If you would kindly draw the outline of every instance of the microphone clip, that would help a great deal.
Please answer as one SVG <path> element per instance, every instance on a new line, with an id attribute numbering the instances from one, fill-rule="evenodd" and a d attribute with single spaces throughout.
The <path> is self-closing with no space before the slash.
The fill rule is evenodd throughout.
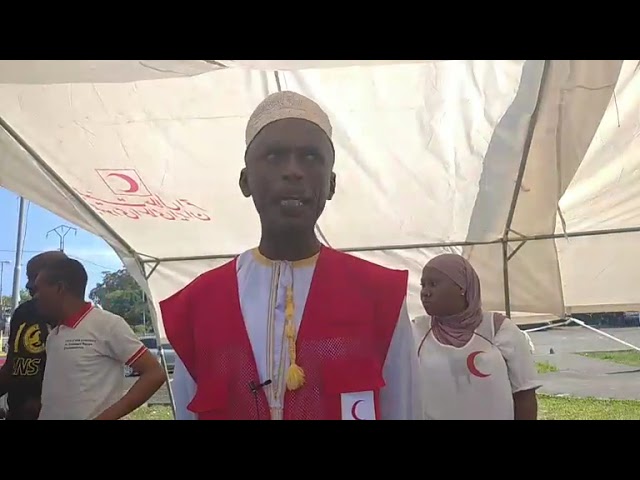
<path id="1" fill-rule="evenodd" d="M 249 388 L 254 397 L 255 402 L 256 414 L 256 418 L 260 421 L 260 410 L 259 405 L 258 394 L 259 390 L 269 385 L 273 382 L 269 379 L 261 383 L 257 384 L 253 381 L 249 382 Z"/>
<path id="2" fill-rule="evenodd" d="M 249 382 L 249 387 L 252 393 L 255 395 L 259 392 L 258 391 L 267 386 L 271 384 L 273 382 L 269 379 L 261 383 L 257 384 L 253 381 Z"/>

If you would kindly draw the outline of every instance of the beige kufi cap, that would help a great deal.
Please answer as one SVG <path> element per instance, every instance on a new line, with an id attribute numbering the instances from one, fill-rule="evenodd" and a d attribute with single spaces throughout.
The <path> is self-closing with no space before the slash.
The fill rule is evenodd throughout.
<path id="1" fill-rule="evenodd" d="M 256 108 L 249 119 L 246 130 L 246 145 L 248 146 L 262 129 L 267 125 L 279 120 L 291 118 L 303 119 L 315 124 L 325 132 L 330 139 L 332 135 L 332 127 L 329 118 L 319 105 L 309 98 L 295 92 L 289 91 L 282 91 L 270 95 L 263 100 Z"/>

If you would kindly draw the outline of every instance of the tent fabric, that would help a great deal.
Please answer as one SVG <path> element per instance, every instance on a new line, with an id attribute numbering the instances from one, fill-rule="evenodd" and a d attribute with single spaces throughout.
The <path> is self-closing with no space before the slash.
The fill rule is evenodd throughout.
<path id="1" fill-rule="evenodd" d="M 418 289 L 421 266 L 432 256 L 448 250 L 466 254 L 480 272 L 486 308 L 504 310 L 508 299 L 512 316 L 520 323 L 552 318 L 580 310 L 638 309 L 640 302 L 632 285 L 640 280 L 637 256 L 622 257 L 616 252 L 629 252 L 638 233 L 621 233 L 576 237 L 581 231 L 640 227 L 638 143 L 640 79 L 636 61 L 180 61 L 154 69 L 141 66 L 141 61 L 118 61 L 109 67 L 99 61 L 52 62 L 44 69 L 41 61 L 24 61 L 20 75 L 11 73 L 10 61 L 0 61 L 0 184 L 103 238 L 113 247 L 155 305 L 205 271 L 258 243 L 259 225 L 251 200 L 241 197 L 237 178 L 243 165 L 244 129 L 252 109 L 267 95 L 284 88 L 310 96 L 327 111 L 333 124 L 338 186 L 319 223 L 318 233 L 325 243 L 388 266 L 410 269 L 409 309 L 412 315 L 420 314 Z M 519 237 L 541 237 L 519 243 Z"/>
<path id="2" fill-rule="evenodd" d="M 225 68 L 225 65 L 199 60 L 194 61 L 176 60 L 140 60 L 136 61 L 124 60 L 36 60 L 5 60 L 0 62 L 0 84 L 38 84 L 81 83 L 115 83 L 189 76 L 208 72 L 221 68 Z"/>

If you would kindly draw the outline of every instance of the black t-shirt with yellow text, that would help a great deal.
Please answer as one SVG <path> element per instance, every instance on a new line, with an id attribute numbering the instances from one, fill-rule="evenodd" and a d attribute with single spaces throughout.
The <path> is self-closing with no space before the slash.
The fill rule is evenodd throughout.
<path id="1" fill-rule="evenodd" d="M 10 369 L 11 377 L 7 400 L 9 412 L 18 413 L 26 403 L 31 400 L 40 401 L 46 358 L 45 343 L 51 328 L 49 323 L 38 313 L 34 300 L 29 300 L 17 307 L 11 319 L 9 341 L 7 347 L 7 356 L 6 360 Z"/>

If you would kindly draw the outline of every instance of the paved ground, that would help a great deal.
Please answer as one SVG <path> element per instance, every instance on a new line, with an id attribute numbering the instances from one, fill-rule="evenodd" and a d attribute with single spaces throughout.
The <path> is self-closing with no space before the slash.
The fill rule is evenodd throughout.
<path id="1" fill-rule="evenodd" d="M 580 352 L 618 350 L 626 350 L 628 347 L 581 327 L 562 327 L 556 329 L 530 333 L 531 337 L 536 349 L 535 356 L 538 362 L 548 362 L 559 368 L 558 372 L 541 375 L 543 386 L 540 391 L 548 394 L 587 397 L 640 400 L 640 369 L 620 365 L 610 362 L 586 358 L 575 353 Z M 605 329 L 607 333 L 640 347 L 640 328 Z M 169 405 L 169 397 L 167 387 L 163 386 L 151 400 L 150 404 L 160 404 Z M 132 385 L 135 379 L 126 379 L 127 385 Z M 554 353 L 550 354 L 552 348 Z"/>
<path id="2" fill-rule="evenodd" d="M 529 333 L 536 349 L 535 355 L 538 362 L 549 362 L 560 371 L 541 375 L 543 386 L 540 391 L 547 394 L 587 397 L 640 400 L 640 369 L 616 364 L 612 362 L 587 358 L 576 354 L 576 352 L 627 350 L 628 347 L 581 327 L 564 327 L 551 330 Z M 640 328 L 605 329 L 606 332 L 636 346 L 640 346 Z"/>

